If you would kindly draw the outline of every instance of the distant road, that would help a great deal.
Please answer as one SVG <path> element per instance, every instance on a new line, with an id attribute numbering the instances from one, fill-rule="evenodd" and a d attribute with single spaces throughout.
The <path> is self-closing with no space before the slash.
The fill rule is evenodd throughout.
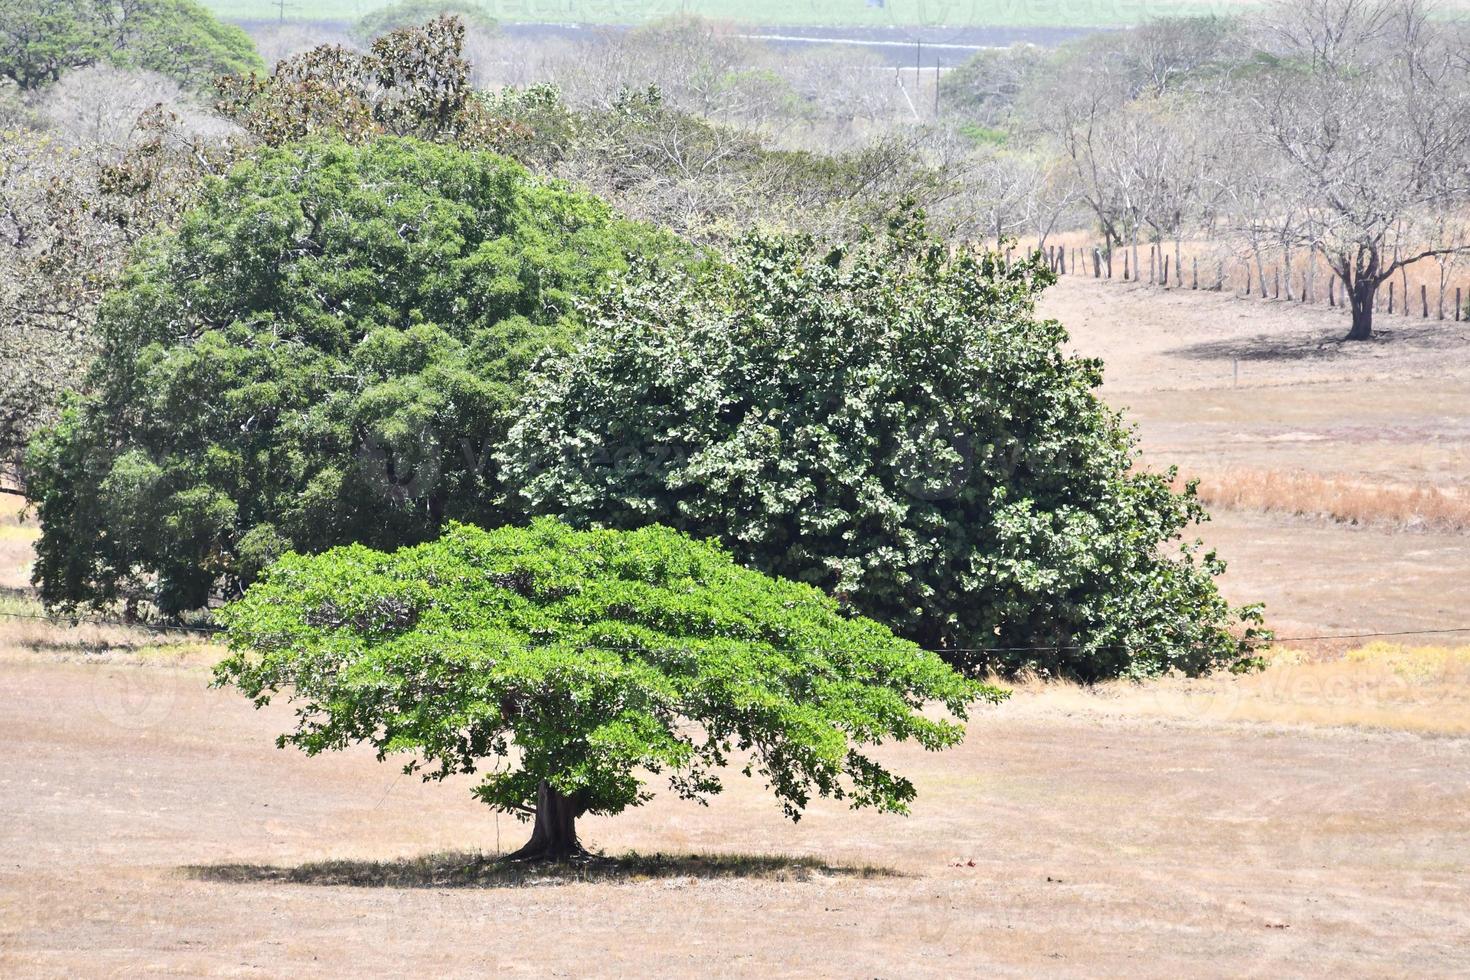
<path id="1" fill-rule="evenodd" d="M 945 28 L 927 35 L 923 28 L 807 27 L 768 27 L 752 26 L 739 36 L 781 47 L 795 48 L 837 44 L 870 48 L 894 64 L 912 67 L 917 46 L 922 46 L 924 65 L 932 67 L 935 55 L 956 63 L 966 60 L 977 51 L 1026 44 L 1051 47 L 1094 33 L 1097 29 L 1040 27 L 1036 28 L 996 27 Z M 502 24 L 501 29 L 507 36 L 529 38 L 563 37 L 568 39 L 630 29 L 623 26 L 547 24 Z"/>
<path id="2" fill-rule="evenodd" d="M 948 27 L 929 30 L 915 27 L 830 27 L 750 26 L 739 36 L 781 47 L 796 48 L 820 45 L 849 45 L 871 49 L 893 64 L 912 67 L 917 46 L 922 46 L 924 65 L 931 67 L 936 55 L 948 62 L 959 63 L 978 51 L 1024 44 L 1053 47 L 1098 31 L 1094 28 L 1061 27 Z M 625 25 L 591 25 L 560 23 L 502 23 L 499 28 L 505 36 L 528 39 L 563 38 L 569 40 L 625 31 L 633 28 Z M 292 22 L 307 27 L 315 24 L 341 30 L 349 29 L 352 21 L 322 19 Z M 274 21 L 236 21 L 246 26 L 267 25 Z"/>

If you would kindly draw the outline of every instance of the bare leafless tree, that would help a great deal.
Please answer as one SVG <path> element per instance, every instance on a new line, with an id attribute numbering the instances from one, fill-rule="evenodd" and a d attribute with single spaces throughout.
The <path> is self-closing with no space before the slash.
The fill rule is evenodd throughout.
<path id="1" fill-rule="evenodd" d="M 115 151 L 127 147 L 136 137 L 139 119 L 149 110 L 161 106 L 172 115 L 176 135 L 191 134 L 212 140 L 229 137 L 234 127 L 201 104 L 199 99 L 168 77 L 155 72 L 95 65 L 70 71 L 34 100 L 34 118 L 55 138 L 70 145 L 89 150 Z"/>
<path id="2" fill-rule="evenodd" d="M 1436 216 L 1470 205 L 1470 69 L 1448 25 L 1423 0 L 1293 0 L 1279 3 L 1263 23 L 1262 42 L 1272 44 L 1281 62 L 1274 71 L 1256 71 L 1241 84 L 1254 147 L 1279 159 L 1282 177 L 1276 215 L 1279 240 L 1322 252 L 1343 286 L 1353 318 L 1348 340 L 1365 340 L 1373 337 L 1373 312 L 1379 289 L 1410 264 L 1470 250 L 1470 242 L 1439 240 L 1434 232 Z"/>

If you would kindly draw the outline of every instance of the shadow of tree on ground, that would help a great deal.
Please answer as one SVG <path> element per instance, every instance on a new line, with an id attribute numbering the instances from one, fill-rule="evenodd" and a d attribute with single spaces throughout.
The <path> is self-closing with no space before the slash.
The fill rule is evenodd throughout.
<path id="1" fill-rule="evenodd" d="M 1450 321 L 1431 321 L 1426 324 L 1402 324 L 1391 327 L 1375 327 L 1374 337 L 1367 341 L 1345 341 L 1346 325 L 1340 330 L 1265 334 L 1207 342 L 1176 348 L 1169 352 L 1171 356 L 1194 360 L 1287 361 L 1316 359 L 1323 360 L 1367 352 L 1377 347 L 1390 346 L 1434 350 L 1465 348 L 1466 325 Z"/>
<path id="2" fill-rule="evenodd" d="M 817 877 L 887 878 L 904 876 L 891 868 L 863 865 L 832 865 L 814 858 L 789 855 L 628 853 L 617 857 L 592 854 L 562 862 L 518 863 L 477 852 L 451 852 L 384 861 L 338 860 L 305 863 L 294 867 L 230 863 L 184 866 L 183 873 L 198 880 L 225 883 L 279 883 L 331 886 L 415 888 L 493 888 L 589 882 L 620 882 L 687 877 L 709 879 L 732 878 L 802 881 Z"/>

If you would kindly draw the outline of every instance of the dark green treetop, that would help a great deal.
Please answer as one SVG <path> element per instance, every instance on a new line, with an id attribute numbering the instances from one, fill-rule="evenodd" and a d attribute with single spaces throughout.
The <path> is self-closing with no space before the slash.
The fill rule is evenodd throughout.
<path id="1" fill-rule="evenodd" d="M 967 662 L 1004 670 L 1032 669 L 1090 679 L 1107 676 L 1206 671 L 1247 657 L 1258 611 L 1231 609 L 1214 584 L 1224 565 L 1184 534 L 1205 515 L 1192 489 L 1174 492 L 1170 474 L 1142 470 L 1129 426 L 1097 396 L 1101 364 L 1066 352 L 1063 326 L 1036 316 L 1035 299 L 1051 278 L 1044 266 L 967 248 L 952 252 L 909 217 L 886 235 L 852 247 L 822 247 L 809 239 L 751 236 L 729 265 L 701 278 L 646 267 L 598 302 L 584 343 L 540 366 L 502 456 L 507 483 L 530 511 L 554 514 L 578 526 L 635 527 L 654 522 L 721 540 L 750 567 L 817 585 L 924 646 L 952 649 Z"/>
<path id="2" fill-rule="evenodd" d="M 47 603 L 63 606 L 143 598 L 168 615 L 202 606 L 213 593 L 233 594 L 275 556 L 289 549 L 313 551 L 352 540 L 389 547 L 430 537 L 448 518 L 500 524 L 497 475 L 488 457 L 505 435 L 529 363 L 546 348 L 570 343 L 580 328 L 575 303 L 625 267 L 626 252 L 664 252 L 675 246 L 667 235 L 617 219 L 601 201 L 540 180 L 504 157 L 387 137 L 362 148 L 318 142 L 266 150 L 209 183 L 177 231 L 146 247 L 99 315 L 102 351 L 85 389 L 30 446 L 27 489 L 44 526 L 34 573 Z"/>

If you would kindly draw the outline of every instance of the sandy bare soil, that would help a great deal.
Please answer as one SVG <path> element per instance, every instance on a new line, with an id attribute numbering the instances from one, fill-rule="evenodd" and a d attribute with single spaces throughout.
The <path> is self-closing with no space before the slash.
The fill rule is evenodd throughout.
<path id="1" fill-rule="evenodd" d="M 1470 967 L 1470 740 L 1101 717 L 1029 697 L 983 716 L 962 748 L 943 757 L 896 750 L 887 756 L 917 778 L 921 798 L 911 818 L 857 815 L 823 804 L 794 827 L 755 786 L 740 781 L 710 809 L 663 801 L 617 819 L 585 821 L 585 837 L 604 850 L 811 856 L 824 866 L 812 871 L 771 862 L 754 876 L 728 877 L 688 859 L 677 874 L 585 882 L 524 881 L 492 887 L 453 887 L 470 854 L 518 844 L 524 829 L 470 801 L 464 783 L 425 787 L 358 752 L 310 760 L 272 747 L 286 708 L 256 713 L 239 697 L 206 689 L 202 663 L 136 665 L 10 656 L 0 662 L 6 708 L 0 722 L 0 973 L 9 976 L 126 973 L 337 976 L 346 972 L 543 975 L 937 976 L 1008 975 L 1274 976 L 1312 974 L 1454 976 Z M 381 875 L 377 862 L 459 851 L 398 872 L 409 887 L 331 884 Z"/>
<path id="2" fill-rule="evenodd" d="M 1381 338 L 1367 343 L 1342 342 L 1347 326 L 1342 314 L 1320 307 L 1196 292 L 1143 287 L 1066 277 L 1044 298 L 1043 312 L 1066 323 L 1078 352 L 1102 358 L 1106 366 L 1105 396 L 1139 424 L 1144 446 L 1153 461 L 1209 470 L 1233 464 L 1298 468 L 1359 475 L 1389 481 L 1427 480 L 1447 484 L 1470 484 L 1470 323 L 1380 317 Z"/>

